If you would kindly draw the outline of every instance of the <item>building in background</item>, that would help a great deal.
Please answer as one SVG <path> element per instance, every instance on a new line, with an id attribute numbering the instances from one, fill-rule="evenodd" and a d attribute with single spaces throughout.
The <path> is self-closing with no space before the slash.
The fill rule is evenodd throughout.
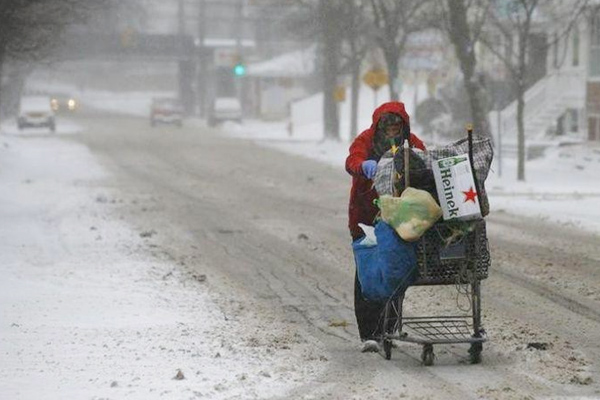
<path id="1" fill-rule="evenodd" d="M 250 77 L 248 65 L 264 62 L 285 52 L 297 49 L 301 45 L 288 35 L 282 34 L 286 27 L 286 19 L 295 7 L 294 0 L 181 0 L 175 2 L 165 2 L 154 0 L 144 2 L 147 13 L 143 30 L 149 33 L 162 34 L 178 34 L 192 37 L 196 47 L 196 54 L 193 85 L 198 113 L 203 116 L 209 116 L 213 110 L 216 99 L 236 97 L 240 100 L 245 115 L 260 116 L 269 102 L 263 95 L 263 90 L 267 87 L 274 87 L 268 79 L 273 77 L 287 88 L 292 77 L 279 73 L 271 77 Z M 280 112 L 266 112 L 272 116 Z"/>
<path id="2" fill-rule="evenodd" d="M 79 90 L 105 90 L 117 92 L 139 92 L 158 93 L 179 96 L 186 113 L 209 117 L 217 98 L 237 98 L 243 107 L 246 115 L 260 115 L 261 103 L 259 84 L 247 75 L 248 64 L 261 62 L 301 47 L 295 39 L 286 33 L 286 19 L 295 6 L 292 0 L 179 0 L 173 1 L 151 0 L 134 0 L 119 3 L 118 7 L 95 14 L 92 20 L 73 28 L 67 36 L 54 66 L 37 82 L 44 82 L 46 77 L 65 79 Z"/>
<path id="3" fill-rule="evenodd" d="M 597 1 L 591 1 L 587 10 L 568 33 L 564 34 L 565 27 L 544 23 L 543 19 L 536 27 L 531 39 L 531 51 L 527 59 L 531 60 L 528 88 L 525 94 L 525 136 L 530 139 L 540 139 L 557 138 L 579 140 L 600 141 L 600 8 Z M 504 141 L 516 142 L 516 103 L 508 92 L 498 90 L 500 107 L 496 107 L 490 118 L 495 135 L 501 134 Z M 484 51 L 482 59 L 486 69 L 498 77 L 502 77 L 508 73 L 498 61 Z M 506 43 L 507 49 L 512 44 Z"/>
<path id="4" fill-rule="evenodd" d="M 308 88 L 312 80 L 315 69 L 316 55 L 316 45 L 312 45 L 305 49 L 285 53 L 263 61 L 259 61 L 248 65 L 247 74 L 247 80 L 254 93 L 256 110 L 256 114 L 263 119 L 273 120 L 284 119 L 290 116 L 290 107 L 291 103 L 308 95 Z"/>

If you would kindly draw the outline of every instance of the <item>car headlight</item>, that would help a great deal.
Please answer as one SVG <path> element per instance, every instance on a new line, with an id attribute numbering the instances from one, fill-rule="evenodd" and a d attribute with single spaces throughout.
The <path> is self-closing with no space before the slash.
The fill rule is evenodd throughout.
<path id="1" fill-rule="evenodd" d="M 52 100 L 51 98 L 50 104 L 53 111 L 58 111 L 59 107 L 59 103 L 58 100 L 53 98 Z"/>
<path id="2" fill-rule="evenodd" d="M 68 109 L 72 111 L 73 109 L 74 111 L 77 105 L 76 101 L 73 99 L 69 99 L 67 103 Z"/>

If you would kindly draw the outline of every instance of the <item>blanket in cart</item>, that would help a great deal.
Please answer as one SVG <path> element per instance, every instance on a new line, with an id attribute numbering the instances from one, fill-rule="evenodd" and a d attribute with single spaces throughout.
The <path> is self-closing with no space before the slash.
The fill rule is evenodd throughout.
<path id="1" fill-rule="evenodd" d="M 393 228 L 384 221 L 379 221 L 375 227 L 376 244 L 364 244 L 362 238 L 354 241 L 352 245 L 357 269 L 357 273 L 363 296 L 370 301 L 385 301 L 393 296 L 398 296 L 404 292 L 408 286 L 414 282 L 418 276 L 416 249 L 416 244 L 405 241 L 399 237 Z"/>
<path id="2" fill-rule="evenodd" d="M 416 152 L 411 149 L 409 158 L 410 166 L 410 176 L 411 186 L 428 191 L 436 200 L 438 197 L 432 167 L 432 163 L 440 159 L 467 153 L 469 149 L 468 140 L 465 138 L 444 146 L 424 152 Z M 383 155 L 379 162 L 377 172 L 374 178 L 374 185 L 379 195 L 402 193 L 404 189 L 404 179 L 398 179 L 398 174 L 403 177 L 404 169 L 404 153 L 400 151 L 393 155 L 389 152 Z M 493 156 L 493 149 L 490 138 L 484 137 L 473 138 L 473 158 L 474 174 L 479 184 L 482 213 L 485 217 L 489 212 L 489 204 L 484 184 L 489 172 Z"/>

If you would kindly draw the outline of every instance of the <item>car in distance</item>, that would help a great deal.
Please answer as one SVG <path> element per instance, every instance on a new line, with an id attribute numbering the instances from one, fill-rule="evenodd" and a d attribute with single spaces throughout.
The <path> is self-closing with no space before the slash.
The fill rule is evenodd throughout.
<path id="1" fill-rule="evenodd" d="M 179 100 L 172 98 L 154 98 L 151 103 L 150 118 L 151 126 L 155 126 L 158 124 L 174 124 L 181 127 L 183 122 L 183 108 Z"/>
<path id="2" fill-rule="evenodd" d="M 79 104 L 77 100 L 72 96 L 56 95 L 51 98 L 51 107 L 53 111 L 57 113 L 68 112 L 74 112 L 79 109 Z"/>
<path id="3" fill-rule="evenodd" d="M 214 126 L 221 122 L 228 120 L 240 123 L 242 122 L 242 108 L 239 99 L 234 97 L 217 97 L 215 100 L 213 109 L 208 118 L 208 126 Z"/>
<path id="4" fill-rule="evenodd" d="M 48 96 L 22 96 L 19 107 L 19 114 L 17 120 L 18 129 L 21 130 L 27 127 L 47 127 L 54 133 L 56 128 L 55 119 L 55 114 L 52 109 L 51 100 Z"/>

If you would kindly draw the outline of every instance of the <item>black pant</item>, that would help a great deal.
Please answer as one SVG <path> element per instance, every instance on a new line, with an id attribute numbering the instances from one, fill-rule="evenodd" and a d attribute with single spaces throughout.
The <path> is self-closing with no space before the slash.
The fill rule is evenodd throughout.
<path id="1" fill-rule="evenodd" d="M 355 278 L 354 304 L 355 312 L 360 336 L 361 340 L 377 339 L 381 334 L 381 327 L 383 319 L 383 313 L 386 302 L 380 302 L 368 301 L 363 297 L 359 280 L 356 273 Z"/>

